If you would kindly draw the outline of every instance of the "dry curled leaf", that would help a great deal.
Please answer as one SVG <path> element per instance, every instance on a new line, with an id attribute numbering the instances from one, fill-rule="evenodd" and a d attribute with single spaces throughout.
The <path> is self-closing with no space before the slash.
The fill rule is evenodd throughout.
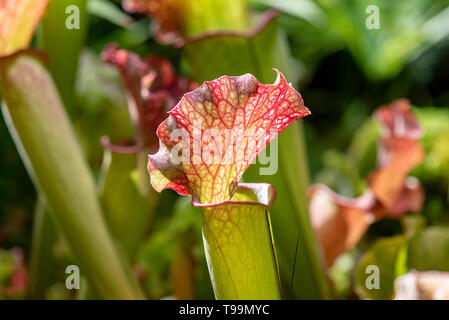
<path id="1" fill-rule="evenodd" d="M 141 147 L 152 147 L 157 145 L 157 138 L 155 132 L 160 124 L 166 117 L 168 112 L 179 100 L 185 92 L 195 89 L 197 84 L 184 77 L 178 76 L 169 61 L 161 58 L 150 56 L 143 60 L 137 55 L 126 50 L 120 49 L 115 44 L 111 44 L 104 49 L 102 53 L 103 60 L 117 67 L 122 77 L 127 92 L 129 109 L 132 120 L 137 130 L 137 144 Z"/>
<path id="2" fill-rule="evenodd" d="M 340 196 L 325 186 L 316 184 L 309 189 L 309 194 L 310 202 L 309 206 L 310 210 L 311 222 L 322 248 L 326 263 L 328 267 L 332 265 L 337 257 L 342 253 L 355 247 L 370 225 L 374 220 L 374 216 L 371 211 L 374 205 L 375 201 L 374 197 L 369 191 L 360 197 L 353 199 Z"/>

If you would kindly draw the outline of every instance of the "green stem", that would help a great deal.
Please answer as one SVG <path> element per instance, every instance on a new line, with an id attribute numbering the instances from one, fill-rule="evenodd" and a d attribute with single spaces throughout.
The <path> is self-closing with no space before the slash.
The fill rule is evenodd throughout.
<path id="1" fill-rule="evenodd" d="M 207 261 L 216 298 L 221 300 L 236 299 L 280 299 L 280 291 L 276 257 L 272 235 L 268 208 L 266 204 L 260 203 L 251 189 L 241 187 L 236 192 L 231 202 L 225 202 L 221 204 L 208 206 L 202 205 L 203 229 L 203 238 Z"/>

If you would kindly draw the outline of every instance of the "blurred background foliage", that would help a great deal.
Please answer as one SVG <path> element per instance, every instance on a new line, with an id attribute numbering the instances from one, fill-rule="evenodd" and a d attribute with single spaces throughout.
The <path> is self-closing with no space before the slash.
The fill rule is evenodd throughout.
<path id="1" fill-rule="evenodd" d="M 249 7 L 254 12 L 275 8 L 282 10 L 278 23 L 290 48 L 296 78 L 287 77 L 295 84 L 313 115 L 303 121 L 311 181 L 324 183 L 338 193 L 350 197 L 361 196 L 366 186 L 366 175 L 375 168 L 379 128 L 370 116 L 378 106 L 402 97 L 410 99 L 424 134 L 422 140 L 426 153 L 425 161 L 411 173 L 422 182 L 427 198 L 421 214 L 405 217 L 401 220 L 384 219 L 374 224 L 356 248 L 340 257 L 328 272 L 338 298 L 388 298 L 393 295 L 393 279 L 409 269 L 449 271 L 449 89 L 449 1 L 327 0 L 248 0 Z M 154 27 L 155 21 L 142 14 L 129 15 L 122 10 L 120 1 L 89 0 L 85 7 L 88 17 L 83 23 L 84 32 L 74 44 L 54 45 L 55 38 L 72 41 L 71 35 L 50 34 L 44 30 L 51 29 L 51 9 L 41 25 L 35 42 L 52 55 L 76 60 L 80 52 L 78 63 L 67 63 L 68 69 L 53 73 L 57 84 L 63 87 L 75 83 L 75 94 L 60 89 L 88 162 L 103 189 L 102 197 L 116 198 L 114 187 L 118 183 L 129 188 L 137 188 L 132 179 L 115 181 L 125 171 L 132 178 L 135 159 L 110 154 L 117 173 L 104 177 L 105 153 L 99 139 L 106 135 L 114 142 L 133 135 L 125 91 L 117 70 L 101 60 L 100 54 L 106 44 L 113 42 L 142 56 L 150 54 L 169 59 L 179 73 L 196 78 L 182 52 L 170 45 L 162 45 L 155 40 Z M 201 218 L 198 210 L 191 206 L 188 198 L 180 198 L 170 190 L 161 193 L 149 225 L 148 229 L 139 231 L 141 235 L 129 245 L 135 274 L 149 298 L 213 298 L 201 240 Z M 26 286 L 12 291 L 11 280 L 21 266 L 29 266 L 32 240 L 33 217 L 42 209 L 36 202 L 37 195 L 17 152 L 4 121 L 0 122 L 0 298 L 19 298 L 24 296 Z M 60 235 L 48 232 L 47 268 L 56 271 L 47 273 L 43 284 L 29 283 L 30 296 L 50 298 L 76 298 L 64 288 L 65 266 L 73 261 L 68 249 Z M 381 275 L 383 289 L 374 295 L 363 288 L 364 265 L 377 264 L 395 272 Z M 368 5 L 377 5 L 380 10 L 380 29 L 368 29 L 365 25 Z M 221 67 L 211 64 L 205 67 L 204 74 Z M 274 66 L 261 63 L 268 73 Z M 129 223 L 125 220 L 117 222 L 124 227 Z M 96 292 L 79 294 L 96 297 Z M 132 203 L 143 203 L 136 198 L 131 198 Z M 288 290 L 286 298 L 295 298 Z M 67 78 L 67 74 L 73 74 L 74 79 Z"/>

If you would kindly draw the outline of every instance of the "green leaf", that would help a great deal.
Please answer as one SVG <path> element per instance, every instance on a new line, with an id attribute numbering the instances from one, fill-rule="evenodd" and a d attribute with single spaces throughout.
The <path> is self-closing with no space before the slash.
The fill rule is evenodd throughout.
<path id="1" fill-rule="evenodd" d="M 2 111 L 17 148 L 35 185 L 43 194 L 54 215 L 54 220 L 60 228 L 79 264 L 80 272 L 86 275 L 103 298 L 141 299 L 142 295 L 130 273 L 129 267 L 119 253 L 106 226 L 97 196 L 93 179 L 84 159 L 52 79 L 34 53 L 24 52 L 0 60 L 0 83 L 4 101 Z"/>
<path id="2" fill-rule="evenodd" d="M 320 26 L 326 21 L 327 17 L 323 11 L 314 1 L 310 0 L 249 0 L 248 2 L 253 5 L 262 5 L 271 6 L 281 10 L 286 13 L 297 17 L 305 20 L 311 24 L 316 26 Z"/>
<path id="3" fill-rule="evenodd" d="M 96 16 L 106 20 L 114 24 L 123 28 L 127 28 L 135 21 L 132 17 L 124 13 L 115 5 L 108 1 L 102 0 L 90 0 L 87 4 L 87 9 L 89 13 Z"/>
<path id="4" fill-rule="evenodd" d="M 321 31 L 335 33 L 348 48 L 368 77 L 374 80 L 378 80 L 395 77 L 406 63 L 416 58 L 426 49 L 448 35 L 445 26 L 448 13 L 444 11 L 437 13 L 448 6 L 449 2 L 441 1 L 433 3 L 423 0 L 415 0 L 404 3 L 395 1 L 381 0 L 374 2 L 370 0 L 350 1 L 333 1 L 321 0 L 317 3 L 327 14 L 329 21 L 329 25 L 325 25 L 326 29 Z M 366 24 L 377 14 L 379 18 L 378 28 L 368 28 Z M 374 6 L 378 11 L 368 10 Z"/>
<path id="5" fill-rule="evenodd" d="M 49 56 L 48 68 L 53 77 L 64 104 L 67 109 L 72 113 L 75 106 L 75 82 L 77 75 L 78 63 L 79 57 L 85 41 L 88 29 L 88 15 L 86 9 L 87 0 L 59 0 L 57 1 L 50 1 L 46 14 L 42 20 L 40 29 L 38 35 L 38 44 Z M 79 28 L 67 28 L 67 22 L 76 22 L 76 17 L 79 17 Z"/>
<path id="6" fill-rule="evenodd" d="M 39 45 L 46 50 L 46 54 L 50 57 L 49 67 L 65 106 L 73 106 L 75 96 L 74 92 L 75 88 L 75 81 L 77 73 L 78 59 L 79 55 L 87 28 L 86 17 L 84 9 L 86 0 L 66 1 L 62 0 L 50 2 L 47 8 L 46 13 L 42 22 L 39 35 Z M 29 297 L 36 299 L 43 298 L 48 280 L 49 273 L 51 269 L 50 265 L 54 263 L 51 251 L 54 244 L 57 232 L 54 225 L 48 216 L 49 209 L 45 207 L 44 200 L 38 201 L 34 219 L 33 230 L 33 238 L 31 252 L 30 275 L 30 284 Z M 68 30 L 65 24 L 68 16 L 65 9 L 70 5 L 76 5 L 80 10 L 80 18 L 83 23 L 80 30 Z"/>
<path id="7" fill-rule="evenodd" d="M 0 250 L 0 284 L 3 288 L 3 286 L 7 286 L 12 273 L 14 268 L 14 259 L 13 255 L 10 251 L 2 250 L 4 249 Z"/>
<path id="8" fill-rule="evenodd" d="M 128 49 L 138 47 L 145 44 L 149 40 L 152 35 L 150 28 L 150 24 L 148 19 L 142 19 L 135 22 L 130 25 L 125 29 L 115 29 L 108 34 L 104 37 L 92 43 L 90 47 L 97 52 L 101 52 L 104 48 L 106 46 L 112 42 L 118 44 L 122 48 L 126 48 Z"/>
<path id="9" fill-rule="evenodd" d="M 193 206 L 189 197 L 178 197 L 174 206 L 172 215 L 161 218 L 155 221 L 153 231 L 139 252 L 138 263 L 143 265 L 148 271 L 148 275 L 144 281 L 150 297 L 161 298 L 170 294 L 170 289 L 176 296 L 176 279 L 168 276 L 175 263 L 179 254 L 178 250 L 184 250 L 184 254 L 194 251 L 196 255 L 197 268 L 203 268 L 193 273 L 189 270 L 182 270 L 184 278 L 197 280 L 197 284 L 195 288 L 196 293 L 195 297 L 201 299 L 213 299 L 214 295 L 211 287 L 202 245 L 201 229 L 202 225 L 201 213 L 200 209 Z M 171 281 L 167 280 L 169 277 Z"/>
<path id="10" fill-rule="evenodd" d="M 148 174 L 139 174 L 137 167 L 138 155 L 135 153 L 125 154 L 121 154 L 105 150 L 102 168 L 102 173 L 100 189 L 101 197 L 106 219 L 110 227 L 112 233 L 132 260 L 141 240 L 148 228 L 153 216 L 153 211 L 158 195 L 150 187 L 142 191 L 139 185 L 144 184 L 149 185 Z M 145 179 L 141 183 L 139 179 Z"/>
<path id="11" fill-rule="evenodd" d="M 183 195 L 192 195 L 195 201 L 211 204 L 230 200 L 237 184 L 248 167 L 267 144 L 296 120 L 311 113 L 304 105 L 300 94 L 289 85 L 283 75 L 277 70 L 278 76 L 274 84 L 261 84 L 251 73 L 236 77 L 223 76 L 214 80 L 204 82 L 202 86 L 186 94 L 169 113 L 169 117 L 158 126 L 159 148 L 158 152 L 149 156 L 148 168 L 153 187 L 159 192 L 168 187 Z M 178 155 L 178 159 L 173 158 L 173 154 Z"/>
<path id="12" fill-rule="evenodd" d="M 426 270 L 430 270 L 449 271 L 449 261 L 447 258 L 449 254 L 449 227 L 432 226 L 426 228 L 419 233 L 410 241 L 410 245 L 408 251 L 408 265 L 410 269 L 415 269 L 419 271 Z"/>
<path id="13" fill-rule="evenodd" d="M 355 290 L 359 297 L 363 299 L 389 299 L 393 297 L 394 291 L 394 281 L 396 277 L 407 272 L 406 263 L 408 239 L 404 236 L 396 236 L 394 237 L 381 239 L 375 242 L 371 248 L 362 256 L 358 264 L 355 279 Z M 376 276 L 376 271 L 372 271 L 368 266 L 374 266 L 378 268 L 379 288 L 371 288 L 366 284 L 370 284 L 370 277 Z"/>

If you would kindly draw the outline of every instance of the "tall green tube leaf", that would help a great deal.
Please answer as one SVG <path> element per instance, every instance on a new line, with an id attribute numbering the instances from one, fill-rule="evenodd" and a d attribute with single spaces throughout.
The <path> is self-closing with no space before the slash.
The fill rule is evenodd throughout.
<path id="1" fill-rule="evenodd" d="M 49 206 L 55 214 L 54 219 L 61 229 L 74 255 L 79 263 L 80 273 L 86 275 L 95 288 L 104 298 L 129 299 L 141 298 L 142 296 L 131 275 L 128 266 L 119 253 L 106 227 L 97 197 L 94 182 L 78 145 L 56 89 L 49 75 L 34 53 L 21 52 L 0 60 L 0 83 L 4 101 L 2 110 L 9 129 L 24 162 L 36 186 L 45 197 Z"/>

